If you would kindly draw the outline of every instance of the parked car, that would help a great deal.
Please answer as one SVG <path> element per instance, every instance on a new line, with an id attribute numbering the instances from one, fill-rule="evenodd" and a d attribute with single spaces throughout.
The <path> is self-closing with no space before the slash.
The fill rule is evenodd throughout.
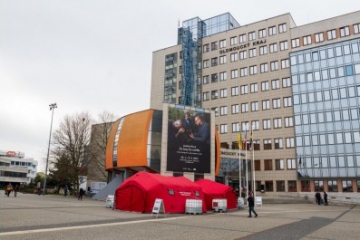
<path id="1" fill-rule="evenodd" d="M 114 202 L 114 195 L 108 195 L 106 198 L 106 208 L 113 208 Z"/>

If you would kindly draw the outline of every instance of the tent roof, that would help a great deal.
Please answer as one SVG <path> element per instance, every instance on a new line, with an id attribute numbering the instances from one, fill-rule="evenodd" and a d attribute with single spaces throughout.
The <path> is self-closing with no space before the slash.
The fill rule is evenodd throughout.
<path id="1" fill-rule="evenodd" d="M 229 186 L 207 179 L 201 179 L 194 182 L 197 184 L 201 187 L 203 192 L 206 193 L 217 194 L 221 194 L 230 191 L 232 191 L 232 188 Z"/>

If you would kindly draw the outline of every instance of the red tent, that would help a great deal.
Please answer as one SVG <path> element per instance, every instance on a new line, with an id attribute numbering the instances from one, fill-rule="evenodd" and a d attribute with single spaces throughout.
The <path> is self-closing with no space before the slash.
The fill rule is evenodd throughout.
<path id="1" fill-rule="evenodd" d="M 215 199 L 221 198 L 222 199 L 227 199 L 227 209 L 236 209 L 237 207 L 237 195 L 234 190 L 230 187 L 226 185 L 215 182 L 211 180 L 205 179 L 200 179 L 202 180 L 197 180 L 195 183 L 201 186 L 203 192 L 205 197 L 205 202 L 207 210 L 210 211 L 212 210 L 212 200 Z"/>
<path id="2" fill-rule="evenodd" d="M 164 199 L 163 200 L 165 212 L 172 213 L 185 213 L 186 199 L 201 199 L 203 212 L 206 212 L 206 208 L 204 200 L 204 196 L 200 186 L 184 177 L 162 176 L 158 174 L 153 174 L 145 172 L 139 172 L 125 181 L 115 190 L 115 209 L 138 212 L 151 213 L 156 198 Z"/>

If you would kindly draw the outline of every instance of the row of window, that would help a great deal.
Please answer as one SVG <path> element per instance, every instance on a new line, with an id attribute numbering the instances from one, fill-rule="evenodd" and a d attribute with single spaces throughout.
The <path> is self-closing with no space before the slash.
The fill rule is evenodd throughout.
<path id="1" fill-rule="evenodd" d="M 328 48 L 319 50 L 314 50 L 308 51 L 302 54 L 292 55 L 291 58 L 291 65 L 301 64 L 306 63 L 315 62 L 321 60 L 331 59 L 332 58 L 344 56 L 352 54 L 359 53 L 359 44 L 356 42 L 351 42 L 353 43 Z"/>
<path id="2" fill-rule="evenodd" d="M 313 42 L 318 43 L 322 42 L 326 40 L 332 40 L 338 38 L 338 36 L 343 37 L 349 36 L 350 34 L 350 26 L 345 26 L 338 29 L 335 29 L 329 30 L 325 32 L 321 32 L 310 35 L 304 36 L 300 38 L 295 38 L 291 40 L 291 42 L 292 48 L 296 48 L 302 46 L 311 45 Z M 360 23 L 358 23 L 352 25 L 353 30 L 353 34 L 359 34 L 360 24 Z"/>
<path id="3" fill-rule="evenodd" d="M 329 145 L 340 144 L 348 144 L 359 143 L 360 141 L 360 133 L 357 131 L 352 132 L 348 131 L 350 132 L 344 132 L 321 134 L 313 133 L 315 134 L 309 135 L 297 136 L 296 139 L 296 145 L 297 147 L 306 146 Z"/>
<path id="4" fill-rule="evenodd" d="M 276 35 L 278 31 L 278 33 L 283 33 L 287 32 L 287 27 L 286 23 L 282 23 L 277 26 L 276 25 L 272 26 L 267 29 L 265 28 L 258 30 L 258 39 L 265 38 L 268 34 L 269 36 Z M 241 34 L 238 36 L 234 36 L 230 38 L 230 46 L 237 45 L 235 44 L 241 43 L 239 44 L 245 43 L 248 41 L 253 41 L 257 39 L 256 32 L 257 31 L 252 31 L 248 33 Z M 215 50 L 225 48 L 227 47 L 227 43 L 226 39 L 222 39 L 222 40 L 203 45 L 203 51 L 204 53 Z"/>
<path id="5" fill-rule="evenodd" d="M 294 101 L 294 105 L 310 103 L 315 102 L 320 102 L 332 100 L 345 99 L 349 98 L 360 97 L 360 87 L 359 85 L 357 86 L 352 86 L 340 88 L 336 88 L 328 90 L 312 92 L 307 93 L 295 94 L 293 97 Z"/>
<path id="6" fill-rule="evenodd" d="M 310 114 L 305 113 L 300 115 L 295 115 L 295 125 L 299 126 L 300 125 L 304 125 L 320 123 L 329 122 L 331 123 L 335 121 L 339 121 L 343 122 L 344 121 L 355 120 L 359 119 L 359 113 L 357 108 L 353 108 L 351 109 L 347 109 L 330 111 L 314 113 L 308 113 Z"/>
<path id="7" fill-rule="evenodd" d="M 253 101 L 255 102 L 247 103 L 235 104 L 231 105 L 231 114 L 238 114 L 240 111 L 240 106 L 241 108 L 241 113 L 254 112 L 260 111 L 259 110 L 259 101 Z M 262 110 L 270 110 L 272 105 L 272 109 L 277 109 L 281 108 L 281 98 L 274 98 L 276 99 L 268 100 L 262 100 L 261 102 L 262 106 Z M 219 116 L 219 112 L 221 117 L 228 114 L 228 107 L 226 106 L 222 106 L 220 107 L 215 107 L 211 109 L 216 112 L 215 113 L 215 117 Z M 290 97 L 284 97 L 282 100 L 284 108 L 288 107 L 292 107 L 292 98 Z M 203 94 L 203 99 L 207 99 L 203 101 L 208 100 L 209 96 Z"/>
<path id="8" fill-rule="evenodd" d="M 267 171 L 276 170 L 284 170 L 285 168 L 285 164 L 286 162 L 286 167 L 288 170 L 292 170 L 297 168 L 296 163 L 296 159 L 290 159 L 292 158 L 284 160 L 285 159 L 275 159 L 275 161 L 274 161 L 271 159 L 267 159 L 263 160 L 263 170 Z M 261 160 L 254 160 L 254 166 L 255 171 L 262 171 L 261 166 Z M 274 168 L 273 163 L 275 163 L 275 167 Z"/>
<path id="9" fill-rule="evenodd" d="M 337 156 L 313 157 L 312 158 L 308 157 L 299 160 L 299 168 L 313 168 L 317 169 L 322 168 L 334 168 L 341 167 L 339 168 L 348 167 L 352 168 L 356 166 L 360 168 L 360 156 L 355 156 L 355 157 L 351 155 L 346 156 L 342 155 Z"/>
<path id="10" fill-rule="evenodd" d="M 272 139 L 263 139 L 263 150 L 279 149 L 283 149 L 284 147 L 284 142 L 285 144 L 285 148 L 294 148 L 295 146 L 295 141 L 293 137 L 289 137 L 284 140 L 283 138 L 274 138 L 274 148 L 272 145 Z M 244 141 L 244 148 L 251 151 L 253 146 L 255 152 L 261 150 L 260 140 L 253 139 L 255 140 L 250 140 Z M 239 141 L 235 141 L 231 143 L 231 149 L 239 149 Z M 230 149 L 230 145 L 226 142 L 221 142 L 219 147 L 226 149 Z"/>
<path id="11" fill-rule="evenodd" d="M 347 65 L 334 68 L 320 70 L 307 73 L 292 75 L 292 83 L 295 84 L 324 80 L 333 79 L 360 74 L 360 64 L 351 64 Z"/>
<path id="12" fill-rule="evenodd" d="M 337 192 L 339 191 L 338 186 L 338 181 L 336 180 L 328 180 L 327 182 L 327 191 L 330 192 Z M 353 192 L 353 182 L 350 180 L 341 180 L 342 187 L 342 191 L 345 192 Z M 314 183 L 314 188 L 316 192 L 321 192 L 326 191 L 326 189 L 324 189 L 324 181 L 322 180 L 315 180 Z M 356 181 L 357 187 L 355 186 L 357 190 L 357 192 L 360 192 L 360 181 Z M 302 181 L 300 182 L 304 182 L 304 186 L 310 186 L 310 182 L 308 181 Z"/>

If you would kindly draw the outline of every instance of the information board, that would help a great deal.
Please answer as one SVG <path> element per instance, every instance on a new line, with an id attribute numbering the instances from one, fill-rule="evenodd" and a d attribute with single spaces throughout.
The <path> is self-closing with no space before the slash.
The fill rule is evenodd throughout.
<path id="1" fill-rule="evenodd" d="M 153 206 L 152 213 L 152 214 L 156 214 L 158 215 L 156 216 L 157 218 L 159 213 L 163 213 L 166 218 L 165 210 L 164 206 L 163 199 L 156 199 Z"/>

